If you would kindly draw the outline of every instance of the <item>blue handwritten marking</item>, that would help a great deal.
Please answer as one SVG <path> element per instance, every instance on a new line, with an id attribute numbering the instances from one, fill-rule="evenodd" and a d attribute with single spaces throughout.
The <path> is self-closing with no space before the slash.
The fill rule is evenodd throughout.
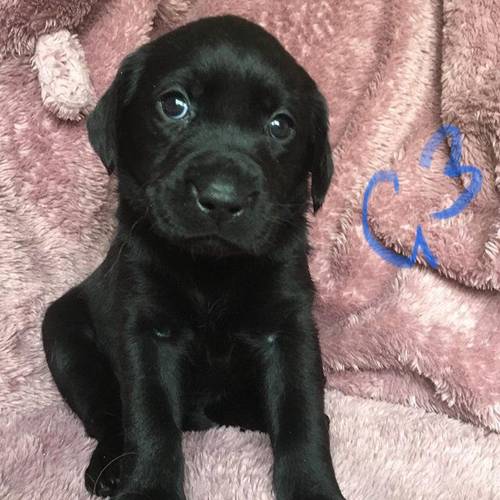
<path id="1" fill-rule="evenodd" d="M 462 153 L 462 139 L 460 131 L 457 127 L 448 124 L 440 127 L 426 144 L 421 155 L 420 165 L 425 168 L 429 168 L 431 164 L 433 154 L 438 146 L 445 141 L 448 136 L 451 136 L 451 146 L 450 157 L 444 169 L 444 174 L 451 178 L 458 177 L 464 174 L 471 174 L 471 180 L 469 184 L 451 206 L 438 212 L 434 212 L 432 216 L 437 219 L 445 219 L 453 217 L 462 212 L 470 204 L 480 191 L 482 184 L 482 173 L 477 167 L 469 165 L 461 165 L 460 161 Z"/>
<path id="2" fill-rule="evenodd" d="M 435 269 L 438 265 L 438 261 L 436 256 L 432 253 L 425 239 L 421 225 L 418 225 L 416 233 L 415 242 L 410 260 L 412 265 L 416 262 L 419 248 L 420 248 L 425 259 L 431 267 Z"/>
<path id="3" fill-rule="evenodd" d="M 423 235 L 422 229 L 420 225 L 417 228 L 414 246 L 411 257 L 403 256 L 388 248 L 381 244 L 375 237 L 370 229 L 368 221 L 368 211 L 369 201 L 373 190 L 380 182 L 392 182 L 396 193 L 399 194 L 399 181 L 396 171 L 379 171 L 374 174 L 370 180 L 364 194 L 362 210 L 362 222 L 364 235 L 370 246 L 378 255 L 388 262 L 398 267 L 402 267 L 407 268 L 413 266 L 416 261 L 419 249 L 421 249 L 422 253 L 429 264 L 433 268 L 437 267 L 437 259 L 432 253 Z"/>
<path id="4" fill-rule="evenodd" d="M 445 141 L 448 136 L 451 136 L 452 141 L 450 151 L 450 158 L 448 164 L 459 166 L 462 152 L 462 143 L 460 131 L 456 126 L 448 124 L 444 124 L 433 134 L 424 147 L 421 155 L 420 164 L 422 167 L 429 168 L 431 164 L 433 155 L 438 146 Z"/>
<path id="5" fill-rule="evenodd" d="M 471 180 L 469 184 L 450 207 L 433 213 L 433 217 L 439 219 L 447 219 L 457 215 L 467 208 L 480 191 L 483 178 L 480 170 L 476 166 L 460 164 L 462 153 L 462 137 L 460 131 L 456 126 L 445 124 L 440 127 L 431 137 L 423 149 L 420 160 L 420 165 L 425 168 L 431 167 L 433 154 L 437 148 L 447 137 L 451 137 L 450 157 L 443 171 L 446 176 L 453 178 L 465 174 L 471 174 Z M 380 182 L 392 182 L 396 193 L 399 194 L 399 180 L 396 171 L 379 171 L 372 176 L 364 193 L 362 211 L 362 222 L 364 235 L 371 248 L 381 257 L 388 262 L 398 267 L 409 267 L 413 266 L 420 251 L 429 265 L 435 269 L 438 265 L 438 259 L 432 252 L 424 236 L 421 225 L 417 226 L 414 246 L 410 257 L 405 257 L 386 247 L 377 240 L 369 228 L 368 219 L 368 211 L 369 201 L 373 190 Z"/>

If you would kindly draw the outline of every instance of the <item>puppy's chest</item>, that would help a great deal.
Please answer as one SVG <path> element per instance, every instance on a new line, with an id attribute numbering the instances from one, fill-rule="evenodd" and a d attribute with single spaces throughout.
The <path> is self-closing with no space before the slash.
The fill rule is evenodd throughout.
<path id="1" fill-rule="evenodd" d="M 167 344 L 173 343 L 179 345 L 194 368 L 204 373 L 230 370 L 233 374 L 244 364 L 251 361 L 253 351 L 272 347 L 282 316 L 282 311 L 277 302 L 272 303 L 264 293 L 255 293 L 255 288 L 248 290 L 243 282 L 238 289 L 219 286 L 207 289 L 195 286 L 182 293 L 169 294 L 161 306 L 161 312 L 155 325 L 159 338 L 163 337 Z M 173 301 L 168 298 L 176 297 Z"/>
<path id="2" fill-rule="evenodd" d="M 192 353 L 192 358 L 197 364 L 213 370 L 229 369 L 235 360 L 235 356 L 241 351 L 246 337 L 255 334 L 253 325 L 249 323 L 238 302 L 225 294 L 210 296 L 198 292 L 193 298 L 191 305 L 192 317 L 190 324 L 192 339 L 190 346 Z"/>
<path id="3" fill-rule="evenodd" d="M 226 293 L 213 294 L 203 293 L 197 289 L 187 294 L 176 294 L 174 300 L 164 300 L 156 303 L 153 325 L 154 333 L 158 339 L 168 345 L 173 344 L 177 345 L 191 358 L 196 359 L 198 363 L 212 365 L 228 362 L 236 345 L 241 343 L 243 330 L 251 335 L 250 331 L 254 330 L 256 326 L 249 322 L 239 302 Z M 158 345 L 161 350 L 162 342 Z"/>

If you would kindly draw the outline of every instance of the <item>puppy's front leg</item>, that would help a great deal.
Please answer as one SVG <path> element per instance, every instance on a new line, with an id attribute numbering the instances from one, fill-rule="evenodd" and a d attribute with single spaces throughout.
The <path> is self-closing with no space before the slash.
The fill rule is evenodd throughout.
<path id="1" fill-rule="evenodd" d="M 265 407 L 266 417 L 274 455 L 274 488 L 278 500 L 339 500 L 343 498 L 335 477 L 331 460 L 329 445 L 328 420 L 324 413 L 324 383 L 320 352 L 314 324 L 311 317 L 293 319 L 284 326 L 280 333 L 268 338 L 268 349 L 263 349 Z"/>
<path id="2" fill-rule="evenodd" d="M 184 500 L 183 481 L 183 459 L 181 443 L 181 430 L 180 375 L 179 365 L 182 347 L 178 343 L 156 337 L 154 332 L 140 331 L 128 335 L 123 344 L 123 350 L 120 354 L 124 437 L 124 454 L 121 478 L 123 488 L 115 500 Z"/>

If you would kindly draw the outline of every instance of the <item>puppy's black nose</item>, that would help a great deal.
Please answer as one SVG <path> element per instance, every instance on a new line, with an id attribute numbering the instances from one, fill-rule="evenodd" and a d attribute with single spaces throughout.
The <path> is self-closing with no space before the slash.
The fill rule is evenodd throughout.
<path id="1" fill-rule="evenodd" d="M 241 215 L 249 205 L 253 199 L 254 195 L 249 195 L 238 190 L 234 183 L 229 180 L 221 179 L 216 179 L 199 188 L 192 182 L 191 189 L 197 205 L 200 210 L 214 219 L 221 222 Z"/>

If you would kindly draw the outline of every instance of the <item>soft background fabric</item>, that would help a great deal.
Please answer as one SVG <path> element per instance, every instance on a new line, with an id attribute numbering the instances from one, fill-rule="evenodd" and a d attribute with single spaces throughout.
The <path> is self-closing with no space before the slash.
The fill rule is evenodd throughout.
<path id="1" fill-rule="evenodd" d="M 500 499 L 500 436 L 490 430 L 500 430 L 500 309 L 498 289 L 499 58 L 498 5 L 494 0 L 417 0 L 357 0 L 319 1 L 217 0 L 206 2 L 139 0 L 110 0 L 82 3 L 74 21 L 39 30 L 37 13 L 22 19 L 21 36 L 0 40 L 4 60 L 0 64 L 0 281 L 0 431 L 1 435 L 0 498 L 15 499 L 87 498 L 82 479 L 92 445 L 55 390 L 42 353 L 39 325 L 47 304 L 89 274 L 103 259 L 114 230 L 115 178 L 109 178 L 87 142 L 84 124 L 61 121 L 82 115 L 58 113 L 58 91 L 49 108 L 43 106 L 39 82 L 58 83 L 57 71 L 44 80 L 32 68 L 31 56 L 49 55 L 36 67 L 49 71 L 46 62 L 51 58 L 57 66 L 71 51 L 57 57 L 57 34 L 63 28 L 74 29 L 58 41 L 75 49 L 69 64 L 79 60 L 78 80 L 88 72 L 91 92 L 99 97 L 112 80 L 120 59 L 155 32 L 201 16 L 229 12 L 253 19 L 273 32 L 317 80 L 329 103 L 336 168 L 333 185 L 322 212 L 311 221 L 314 252 L 310 262 L 319 293 L 316 309 L 330 391 L 327 396 L 335 462 L 341 487 L 348 499 Z M 270 499 L 270 454 L 265 436 L 221 428 L 207 433 L 185 435 L 188 499 Z M 446 221 L 433 220 L 429 213 L 447 207 L 468 182 L 466 177 L 456 181 L 441 174 L 449 152 L 445 144 L 437 151 L 430 169 L 419 167 L 421 149 L 442 121 L 456 123 L 464 135 L 463 162 L 480 168 L 484 178 L 482 192 L 464 213 Z M 429 244 L 439 261 L 438 271 L 430 270 L 421 259 L 417 267 L 401 270 L 385 262 L 366 245 L 361 226 L 361 205 L 364 190 L 374 171 L 395 169 L 401 182 L 398 196 L 389 185 L 379 185 L 370 203 L 370 226 L 379 239 L 399 252 L 410 255 L 417 224 L 421 224 Z M 0 5 L 7 18 L 18 22 L 21 2 L 4 0 Z M 39 37 L 46 32 L 54 46 Z"/>

